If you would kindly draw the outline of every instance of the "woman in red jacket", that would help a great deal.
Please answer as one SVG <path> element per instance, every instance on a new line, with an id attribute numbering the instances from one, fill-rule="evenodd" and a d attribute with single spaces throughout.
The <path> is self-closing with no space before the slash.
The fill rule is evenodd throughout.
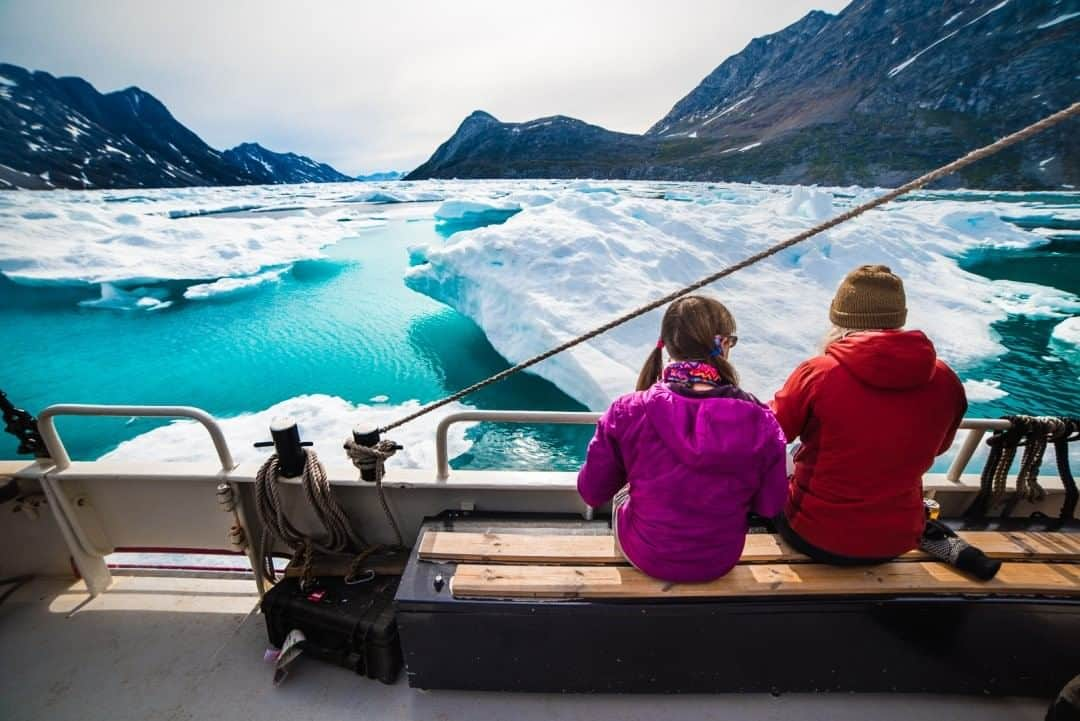
<path id="1" fill-rule="evenodd" d="M 964 390 L 955 373 L 937 357 L 933 344 L 921 331 L 902 331 L 907 313 L 903 282 L 884 265 L 868 265 L 855 269 L 842 281 L 830 309 L 831 330 L 823 354 L 799 365 L 771 404 L 789 442 L 801 438 L 785 510 L 777 520 L 778 530 L 791 546 L 818 561 L 837 564 L 877 563 L 893 558 L 917 547 L 924 528 L 922 476 L 950 445 L 967 406 Z"/>

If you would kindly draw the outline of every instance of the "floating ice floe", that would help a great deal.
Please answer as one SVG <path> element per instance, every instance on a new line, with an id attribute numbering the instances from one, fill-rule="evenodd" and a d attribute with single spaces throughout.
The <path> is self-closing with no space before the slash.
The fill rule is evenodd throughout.
<path id="1" fill-rule="evenodd" d="M 1056 352 L 1065 358 L 1080 364 L 1080 316 L 1075 316 L 1066 319 L 1056 325 L 1052 331 L 1050 341 Z"/>
<path id="2" fill-rule="evenodd" d="M 268 283 L 278 282 L 282 276 L 290 268 L 282 268 L 268 271 L 251 276 L 223 278 L 211 283 L 188 286 L 184 293 L 184 298 L 190 300 L 203 300 L 228 296 L 247 291 L 254 290 Z"/>
<path id="3" fill-rule="evenodd" d="M 1001 382 L 996 380 L 988 379 L 979 380 L 969 379 L 963 383 L 964 389 L 969 402 L 991 402 L 1008 396 L 1008 392 L 1001 389 Z"/>
<path id="4" fill-rule="evenodd" d="M 317 212 L 341 195 L 343 183 L 324 186 L 257 186 L 246 188 L 194 188 L 147 190 L 125 195 L 112 191 L 65 191 L 9 194 L 0 200 L 0 272 L 19 284 L 110 284 L 115 291 L 167 280 L 212 281 L 234 277 L 241 281 L 208 289 L 200 287 L 190 297 L 242 287 L 254 276 L 272 268 L 322 256 L 323 249 L 361 228 L 386 223 L 357 213 L 348 225 L 339 223 L 335 213 Z M 111 307 L 109 297 L 102 302 L 87 307 Z"/>
<path id="5" fill-rule="evenodd" d="M 271 451 L 253 448 L 253 443 L 267 439 L 269 425 L 275 417 L 289 416 L 297 422 L 302 438 L 314 442 L 313 447 L 322 460 L 341 464 L 344 457 L 343 444 L 349 431 L 361 418 L 366 423 L 383 425 L 421 407 L 417 400 L 397 405 L 373 405 L 353 404 L 337 396 L 314 394 L 290 398 L 261 411 L 218 420 L 236 463 L 261 463 Z M 217 456 L 210 439 L 202 425 L 194 421 L 179 420 L 134 437 L 103 456 L 101 460 L 120 461 L 189 462 L 217 463 Z M 444 415 L 467 409 L 460 404 L 451 404 L 442 411 L 425 416 L 395 430 L 390 436 L 405 447 L 394 455 L 393 467 L 401 468 L 435 468 L 435 427 Z M 472 445 L 464 436 L 469 424 L 455 424 L 449 429 L 448 448 L 451 458 L 460 455 Z"/>
<path id="6" fill-rule="evenodd" d="M 102 283 L 100 287 L 100 298 L 80 301 L 79 305 L 83 307 L 116 310 L 160 310 L 171 306 L 173 302 L 166 300 L 168 292 L 162 289 L 136 288 L 129 291 L 115 286 L 109 283 Z"/>

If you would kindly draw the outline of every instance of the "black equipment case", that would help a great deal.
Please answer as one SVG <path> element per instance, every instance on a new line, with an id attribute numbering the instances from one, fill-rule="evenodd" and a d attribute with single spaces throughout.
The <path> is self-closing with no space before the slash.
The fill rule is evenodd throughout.
<path id="1" fill-rule="evenodd" d="M 317 577 L 309 589 L 301 590 L 298 578 L 284 578 L 266 593 L 261 604 L 271 644 L 280 649 L 290 631 L 298 628 L 304 635 L 303 654 L 345 667 L 357 673 L 390 685 L 396 680 L 402 665 L 402 656 L 392 601 L 400 579 L 389 576 L 377 576 L 366 582 L 347 585 L 341 577 Z"/>

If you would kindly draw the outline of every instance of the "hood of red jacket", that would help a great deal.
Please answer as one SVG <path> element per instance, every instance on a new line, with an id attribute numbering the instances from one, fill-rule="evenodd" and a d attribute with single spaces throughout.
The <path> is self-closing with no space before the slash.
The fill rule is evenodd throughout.
<path id="1" fill-rule="evenodd" d="M 867 386 L 885 389 L 906 389 L 925 385 L 933 378 L 936 368 L 936 351 L 931 341 L 920 331 L 883 331 L 867 333 L 860 333 L 844 338 L 829 345 L 825 352 Z"/>

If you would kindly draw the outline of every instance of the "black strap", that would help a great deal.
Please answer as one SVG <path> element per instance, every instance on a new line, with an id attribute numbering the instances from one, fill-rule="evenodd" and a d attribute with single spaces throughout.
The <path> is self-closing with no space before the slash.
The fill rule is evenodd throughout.
<path id="1" fill-rule="evenodd" d="M 19 443 L 16 453 L 23 455 L 31 454 L 40 458 L 49 457 L 43 440 L 39 433 L 36 420 L 29 412 L 15 407 L 8 399 L 6 393 L 0 390 L 0 413 L 4 422 L 4 430 L 17 438 Z"/>
<path id="2" fill-rule="evenodd" d="M 1080 419 L 1070 417 L 1068 421 L 1069 429 L 1054 441 L 1054 447 L 1058 472 L 1065 490 L 1065 499 L 1059 517 L 1059 522 L 1064 523 L 1073 519 L 1080 495 L 1076 481 L 1071 471 L 1068 453 L 1068 443 L 1080 437 Z"/>

